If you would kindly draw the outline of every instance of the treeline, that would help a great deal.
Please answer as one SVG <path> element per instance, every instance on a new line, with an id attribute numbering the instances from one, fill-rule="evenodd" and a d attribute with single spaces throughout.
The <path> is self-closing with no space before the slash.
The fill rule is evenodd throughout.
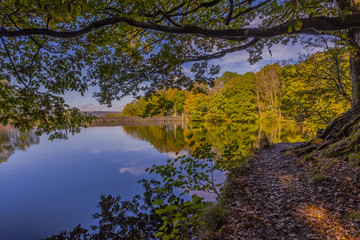
<path id="1" fill-rule="evenodd" d="M 315 124 L 316 128 L 327 123 L 337 115 L 347 110 L 351 104 L 351 80 L 347 55 L 339 47 L 323 52 L 318 52 L 295 64 L 281 66 L 277 63 L 271 65 L 267 65 L 256 73 L 249 72 L 243 75 L 226 71 L 222 76 L 217 78 L 213 87 L 198 84 L 191 91 L 175 89 L 159 90 L 150 97 L 136 100 L 126 105 L 120 115 L 125 116 L 159 116 L 178 115 L 184 113 L 192 121 L 225 122 L 252 122 L 259 119 L 278 120 L 295 120 L 300 123 Z"/>

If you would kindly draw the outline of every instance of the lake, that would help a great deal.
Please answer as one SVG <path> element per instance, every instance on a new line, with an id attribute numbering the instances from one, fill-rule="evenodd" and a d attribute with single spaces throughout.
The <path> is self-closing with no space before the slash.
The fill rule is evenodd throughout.
<path id="1" fill-rule="evenodd" d="M 142 187 L 136 182 L 143 178 L 156 178 L 154 174 L 150 175 L 144 170 L 154 164 L 164 163 L 167 159 L 176 157 L 176 153 L 191 153 L 196 146 L 189 147 L 190 140 L 186 136 L 193 134 L 192 140 L 198 141 L 204 137 L 220 153 L 225 145 L 235 140 L 239 142 L 242 154 L 247 154 L 252 146 L 258 146 L 260 139 L 265 135 L 274 143 L 282 141 L 287 142 L 303 141 L 301 137 L 304 131 L 301 127 L 294 124 L 228 124 L 218 125 L 197 123 L 185 126 L 174 125 L 170 126 L 111 126 L 91 127 L 83 129 L 81 133 L 74 136 L 70 135 L 68 140 L 59 140 L 49 141 L 47 136 L 38 137 L 32 132 L 22 133 L 8 126 L 0 126 L 0 239 L 41 239 L 58 233 L 63 230 L 70 230 L 78 224 L 87 227 L 95 223 L 91 216 L 97 211 L 97 204 L 101 194 L 119 195 L 124 200 L 129 200 L 133 196 L 142 192 Z"/>

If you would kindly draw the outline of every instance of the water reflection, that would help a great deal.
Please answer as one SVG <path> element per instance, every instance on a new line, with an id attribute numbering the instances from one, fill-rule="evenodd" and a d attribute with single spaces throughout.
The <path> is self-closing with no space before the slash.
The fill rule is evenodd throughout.
<path id="1" fill-rule="evenodd" d="M 195 136 L 191 139 L 198 143 L 203 137 L 213 145 L 216 150 L 220 153 L 224 146 L 235 140 L 242 146 L 242 154 L 247 154 L 250 149 L 248 145 L 243 144 L 249 142 L 254 146 L 258 148 L 261 136 L 266 135 L 272 143 L 285 142 L 294 142 L 303 141 L 302 136 L 305 130 L 300 126 L 293 123 L 269 123 L 251 124 L 236 123 L 226 124 L 196 123 L 190 123 L 189 125 L 139 126 L 123 126 L 124 131 L 129 135 L 135 138 L 148 142 L 161 153 L 168 153 L 169 157 L 176 157 L 176 153 L 183 151 L 189 153 L 198 145 L 195 145 L 191 148 L 188 147 L 190 140 L 185 137 L 191 134 Z M 39 144 L 39 137 L 32 131 L 22 132 L 10 126 L 4 126 L 0 125 L 0 163 L 7 161 L 10 156 L 17 150 L 23 151 L 34 145 Z M 101 153 L 107 150 L 106 148 L 102 149 L 96 147 L 90 150 L 93 153 Z M 135 149 L 126 149 L 132 151 Z"/>
<path id="2" fill-rule="evenodd" d="M 20 132 L 19 130 L 12 127 L 8 125 L 6 126 L 0 125 L 0 164 L 7 161 L 9 157 L 17 151 L 20 150 L 20 151 L 24 151 L 28 148 L 33 145 L 39 144 L 39 136 L 35 135 L 34 131 Z"/>
<path id="3" fill-rule="evenodd" d="M 137 139 L 144 140 L 148 142 L 157 149 L 160 153 L 178 152 L 181 150 L 185 150 L 186 144 L 184 130 L 181 125 L 170 125 L 166 126 L 122 126 L 127 134 Z"/>
<path id="4" fill-rule="evenodd" d="M 240 146 L 240 154 L 247 154 L 252 147 L 258 147 L 260 142 L 261 137 L 265 135 L 272 143 L 285 142 L 296 142 L 303 141 L 302 136 L 304 133 L 304 129 L 300 126 L 290 122 L 282 123 L 276 123 L 266 122 L 268 123 L 250 124 L 237 123 L 225 124 L 197 123 L 192 123 L 184 127 L 180 125 L 162 126 L 123 126 L 125 132 L 131 136 L 148 142 L 161 153 L 173 153 L 183 151 L 190 152 L 197 147 L 196 143 L 192 148 L 188 147 L 191 140 L 194 140 L 198 144 L 202 138 L 206 138 L 207 142 L 213 145 L 217 152 L 221 153 L 224 146 L 234 141 L 238 142 Z M 190 141 L 186 136 L 193 134 L 192 138 Z"/>
<path id="5" fill-rule="evenodd" d="M 192 152 L 196 145 L 189 147 L 190 140 L 185 136 L 193 133 L 193 140 L 198 141 L 204 137 L 220 152 L 227 143 L 237 140 L 242 147 L 241 152 L 246 153 L 251 147 L 244 142 L 251 141 L 253 145 L 257 144 L 262 134 L 266 134 L 273 142 L 286 141 L 290 142 L 301 141 L 302 129 L 294 124 L 264 124 L 260 125 L 242 124 L 215 125 L 210 124 L 198 123 L 185 126 L 174 125 L 170 126 L 144 126 L 90 127 L 66 140 L 60 140 L 48 141 L 46 136 L 37 137 L 33 132 L 22 133 L 10 127 L 0 127 L 1 162 L 9 159 L 6 164 L 0 164 L 0 187 L 1 191 L 0 206 L 0 239 L 40 239 L 63 230 L 69 230 L 80 223 L 87 228 L 94 223 L 91 215 L 97 211 L 96 207 L 101 194 L 120 195 L 125 201 L 144 191 L 137 181 L 143 178 L 157 178 L 153 175 L 149 176 L 144 170 L 154 164 L 160 165 L 166 162 L 169 157 L 175 157 L 175 153 L 183 151 Z M 34 144 L 38 145 L 29 149 Z"/>

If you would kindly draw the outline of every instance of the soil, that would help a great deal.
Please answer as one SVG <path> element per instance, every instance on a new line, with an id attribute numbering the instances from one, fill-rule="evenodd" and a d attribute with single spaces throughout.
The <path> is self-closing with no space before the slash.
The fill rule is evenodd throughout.
<path id="1" fill-rule="evenodd" d="M 284 239 L 288 240 L 331 239 L 360 239 L 360 176 L 358 168 L 343 160 L 324 158 L 314 154 L 310 157 L 296 157 L 290 149 L 298 144 L 279 143 L 265 149 L 257 151 L 248 164 L 234 169 L 229 174 L 225 192 L 226 217 L 219 225 L 219 230 L 208 239 Z"/>

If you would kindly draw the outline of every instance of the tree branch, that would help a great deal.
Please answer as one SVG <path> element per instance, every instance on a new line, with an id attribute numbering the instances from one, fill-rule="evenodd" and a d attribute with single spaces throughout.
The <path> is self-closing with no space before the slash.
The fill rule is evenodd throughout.
<path id="1" fill-rule="evenodd" d="M 240 12 L 233 17 L 230 18 L 229 23 L 232 19 L 233 20 L 241 16 L 242 15 L 243 15 L 256 9 L 259 8 L 264 5 L 270 2 L 272 0 L 267 0 L 263 2 L 262 2 L 257 5 L 253 7 L 248 8 L 245 10 Z"/>
<path id="2" fill-rule="evenodd" d="M 10 62 L 15 72 L 16 76 L 17 76 L 19 81 L 23 84 L 25 88 L 31 90 L 29 91 L 33 93 L 32 91 L 26 83 L 22 78 L 18 72 L 16 67 L 11 57 L 11 55 L 6 44 L 4 39 L 0 35 L 0 38 L 6 52 Z"/>
<path id="3" fill-rule="evenodd" d="M 325 17 L 305 18 L 300 20 L 303 25 L 299 31 L 293 30 L 289 33 L 288 32 L 289 21 L 279 25 L 267 28 L 243 28 L 233 29 L 215 30 L 202 28 L 190 25 L 186 25 L 181 27 L 171 26 L 167 26 L 143 21 L 139 21 L 126 17 L 119 17 L 107 18 L 93 22 L 81 29 L 73 31 L 57 31 L 41 28 L 33 28 L 18 30 L 8 30 L 4 28 L 0 28 L 0 37 L 16 37 L 38 35 L 45 35 L 57 38 L 71 38 L 80 37 L 90 32 L 103 27 L 120 23 L 122 22 L 134 27 L 170 33 L 185 34 L 191 34 L 204 37 L 216 38 L 239 37 L 268 38 L 285 34 L 311 34 L 312 35 L 327 34 L 324 32 L 349 29 L 360 28 L 360 14 L 353 14 L 343 17 Z"/>
<path id="4" fill-rule="evenodd" d="M 227 26 L 230 22 L 231 21 L 234 7 L 234 3 L 233 0 L 229 0 L 230 8 L 230 9 L 225 21 L 225 25 Z"/>
<path id="5" fill-rule="evenodd" d="M 174 14 L 170 15 L 171 17 L 178 16 L 184 16 L 192 13 L 197 11 L 198 10 L 202 8 L 206 8 L 214 6 L 223 0 L 213 0 L 215 1 L 208 2 L 204 2 L 198 5 L 198 6 L 191 10 L 181 13 Z"/>
<path id="6" fill-rule="evenodd" d="M 33 72 L 32 70 L 33 66 L 33 65 L 35 61 L 35 60 L 37 57 L 41 49 L 41 46 L 38 46 L 38 48 L 36 52 L 31 61 L 29 68 L 29 86 L 32 80 Z"/>
<path id="7" fill-rule="evenodd" d="M 235 52 L 246 49 L 257 43 L 260 39 L 258 38 L 256 38 L 243 45 L 238 46 L 221 51 L 213 54 L 205 55 L 192 58 L 188 58 L 185 62 L 190 62 L 199 61 L 216 59 L 221 58 L 227 54 L 230 53 Z"/>

